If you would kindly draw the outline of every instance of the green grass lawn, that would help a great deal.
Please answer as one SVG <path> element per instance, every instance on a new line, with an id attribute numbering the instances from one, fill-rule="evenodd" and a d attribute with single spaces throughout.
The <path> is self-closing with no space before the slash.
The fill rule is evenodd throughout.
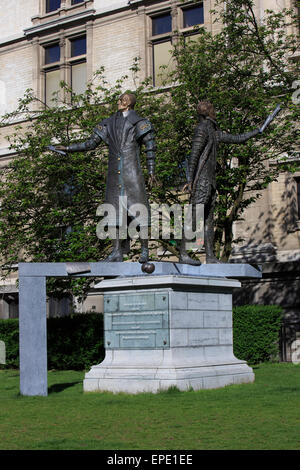
<path id="1" fill-rule="evenodd" d="M 254 367 L 256 379 L 253 384 L 233 385 L 221 389 L 181 392 L 174 390 L 157 394 L 144 394 L 134 395 L 103 393 L 83 393 L 82 384 L 84 372 L 70 371 L 52 371 L 48 373 L 49 397 L 25 397 L 19 395 L 19 372 L 12 370 L 0 370 L 0 450 L 24 449 L 81 450 L 107 449 L 112 450 L 239 450 L 300 450 L 300 365 L 281 364 L 263 364 Z"/>

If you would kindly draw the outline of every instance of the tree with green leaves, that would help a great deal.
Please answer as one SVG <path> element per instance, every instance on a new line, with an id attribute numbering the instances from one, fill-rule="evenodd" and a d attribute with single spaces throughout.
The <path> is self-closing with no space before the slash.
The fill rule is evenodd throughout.
<path id="1" fill-rule="evenodd" d="M 293 61 L 298 45 L 296 36 L 287 33 L 287 27 L 298 21 L 292 11 L 267 12 L 259 23 L 254 14 L 254 3 L 250 0 L 228 0 L 226 10 L 219 8 L 215 15 L 216 21 L 223 23 L 221 31 L 213 35 L 201 27 L 195 30 L 199 35 L 189 39 L 182 36 L 173 47 L 173 56 L 176 66 L 168 79 L 168 89 L 157 90 L 149 85 L 150 81 L 138 82 L 138 60 L 132 67 L 136 85 L 132 91 L 137 95 L 136 111 L 151 120 L 156 132 L 157 152 L 156 174 L 159 182 L 151 193 L 151 201 L 170 204 L 186 202 L 181 191 L 185 182 L 184 163 L 190 152 L 198 100 L 208 99 L 215 104 L 219 129 L 235 134 L 243 133 L 260 125 L 277 104 L 281 103 L 284 109 L 278 120 L 256 141 L 250 141 L 243 146 L 219 146 L 217 173 L 217 187 L 218 195 L 215 217 L 215 234 L 216 252 L 223 261 L 228 260 L 234 242 L 232 228 L 235 221 L 240 219 L 247 207 L 259 198 L 264 188 L 278 177 L 285 155 L 292 155 L 298 136 L 299 106 L 293 102 L 294 84 L 299 72 L 299 62 Z M 9 140 L 10 146 L 16 153 L 0 182 L 0 251 L 6 273 L 19 261 L 49 262 L 70 261 L 98 261 L 106 257 L 109 241 L 98 239 L 96 235 L 97 218 L 96 209 L 104 200 L 107 149 L 103 144 L 93 151 L 60 156 L 44 149 L 49 145 L 59 143 L 66 145 L 89 137 L 96 124 L 116 111 L 117 98 L 125 91 L 125 77 L 118 79 L 115 86 L 109 88 L 101 68 L 83 95 L 74 96 L 66 84 L 62 84 L 67 99 L 60 101 L 58 94 L 53 98 L 53 107 L 38 106 L 36 98 L 29 89 L 15 112 L 3 117 L 3 126 L 20 116 L 27 124 L 24 129 L 19 126 Z M 49 286 L 57 292 L 71 290 L 75 293 L 85 293 L 89 282 L 84 280 L 56 281 Z M 179 255 L 175 240 L 160 240 L 167 251 Z M 272 164 L 276 159 L 280 159 L 281 165 Z M 220 7 L 223 2 L 216 0 L 216 7 Z"/>

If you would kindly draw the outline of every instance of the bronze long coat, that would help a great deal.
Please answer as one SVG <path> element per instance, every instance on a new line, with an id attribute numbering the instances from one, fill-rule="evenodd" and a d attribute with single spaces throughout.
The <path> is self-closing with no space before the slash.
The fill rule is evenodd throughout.
<path id="1" fill-rule="evenodd" d="M 249 132 L 237 135 L 233 135 L 222 131 L 218 129 L 217 124 L 213 119 L 201 116 L 194 132 L 192 147 L 188 165 L 188 182 L 194 185 L 191 201 L 195 204 L 199 203 L 206 204 L 213 198 L 216 190 L 216 166 L 217 150 L 219 143 L 240 144 L 255 136 L 259 133 L 259 128 Z"/>
<path id="2" fill-rule="evenodd" d="M 146 191 L 144 178 L 141 167 L 140 160 L 140 146 L 145 143 L 146 149 L 148 170 L 150 174 L 154 173 L 155 148 L 154 133 L 151 123 L 147 120 L 139 116 L 134 110 L 130 110 L 125 118 L 120 110 L 115 114 L 97 125 L 90 139 L 84 143 L 80 144 L 73 144 L 68 147 L 68 151 L 81 151 L 93 149 L 103 140 L 108 145 L 109 149 L 108 167 L 106 183 L 106 193 L 105 202 L 113 205 L 115 209 L 117 218 L 117 226 L 119 218 L 119 196 L 127 196 L 127 205 L 126 209 L 130 215 L 130 206 L 137 203 L 144 205 L 148 211 L 146 219 L 140 218 L 140 225 L 146 226 L 150 223 L 148 198 Z M 115 225 L 114 220 L 111 224 Z"/>

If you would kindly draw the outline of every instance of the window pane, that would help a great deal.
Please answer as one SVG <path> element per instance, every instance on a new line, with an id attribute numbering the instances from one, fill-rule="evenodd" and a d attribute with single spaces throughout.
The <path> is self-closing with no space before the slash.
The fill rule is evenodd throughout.
<path id="1" fill-rule="evenodd" d="M 152 35 L 155 35 L 167 33 L 172 31 L 172 21 L 170 13 L 152 18 Z"/>
<path id="2" fill-rule="evenodd" d="M 86 37 L 84 36 L 82 37 L 71 40 L 71 57 L 80 56 L 78 55 L 86 54 Z"/>
<path id="3" fill-rule="evenodd" d="M 77 94 L 81 94 L 85 92 L 86 88 L 87 77 L 86 74 L 86 63 L 79 63 L 81 64 L 76 64 L 72 66 L 72 89 L 73 93 Z"/>
<path id="4" fill-rule="evenodd" d="M 194 26 L 195 25 L 204 23 L 204 14 L 203 5 L 196 7 L 192 7 L 188 9 L 184 9 L 183 12 L 183 26 L 186 27 Z"/>
<path id="5" fill-rule="evenodd" d="M 72 0 L 71 3 L 73 5 L 80 3 L 83 3 L 85 1 L 83 0 Z"/>
<path id="6" fill-rule="evenodd" d="M 61 0 L 46 0 L 46 13 L 53 11 L 54 11 L 60 8 L 61 4 Z"/>
<path id="7" fill-rule="evenodd" d="M 59 44 L 56 44 L 51 46 L 45 47 L 45 64 L 48 64 L 59 61 L 60 59 L 60 48 Z"/>
<path id="8" fill-rule="evenodd" d="M 57 69 L 56 70 L 50 71 L 46 73 L 45 82 L 45 101 L 48 106 L 53 106 L 53 102 L 50 101 L 53 97 L 53 93 L 58 91 L 60 88 L 59 84 L 60 82 L 60 71 L 61 70 Z"/>
<path id="9" fill-rule="evenodd" d="M 164 41 L 166 42 L 157 43 L 153 45 L 153 62 L 154 86 L 160 86 L 166 77 L 168 73 L 172 70 L 173 66 L 171 51 L 172 46 L 171 41 Z M 164 65 L 167 65 L 167 69 L 161 69 L 159 68 Z"/>

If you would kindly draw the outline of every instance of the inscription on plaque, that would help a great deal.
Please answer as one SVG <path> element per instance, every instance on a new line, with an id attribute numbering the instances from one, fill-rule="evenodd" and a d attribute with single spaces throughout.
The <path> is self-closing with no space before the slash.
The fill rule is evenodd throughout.
<path id="1" fill-rule="evenodd" d="M 113 294 L 104 296 L 105 330 L 105 348 L 110 349 L 156 349 L 169 348 L 169 305 L 168 292 L 164 293 Z"/>

